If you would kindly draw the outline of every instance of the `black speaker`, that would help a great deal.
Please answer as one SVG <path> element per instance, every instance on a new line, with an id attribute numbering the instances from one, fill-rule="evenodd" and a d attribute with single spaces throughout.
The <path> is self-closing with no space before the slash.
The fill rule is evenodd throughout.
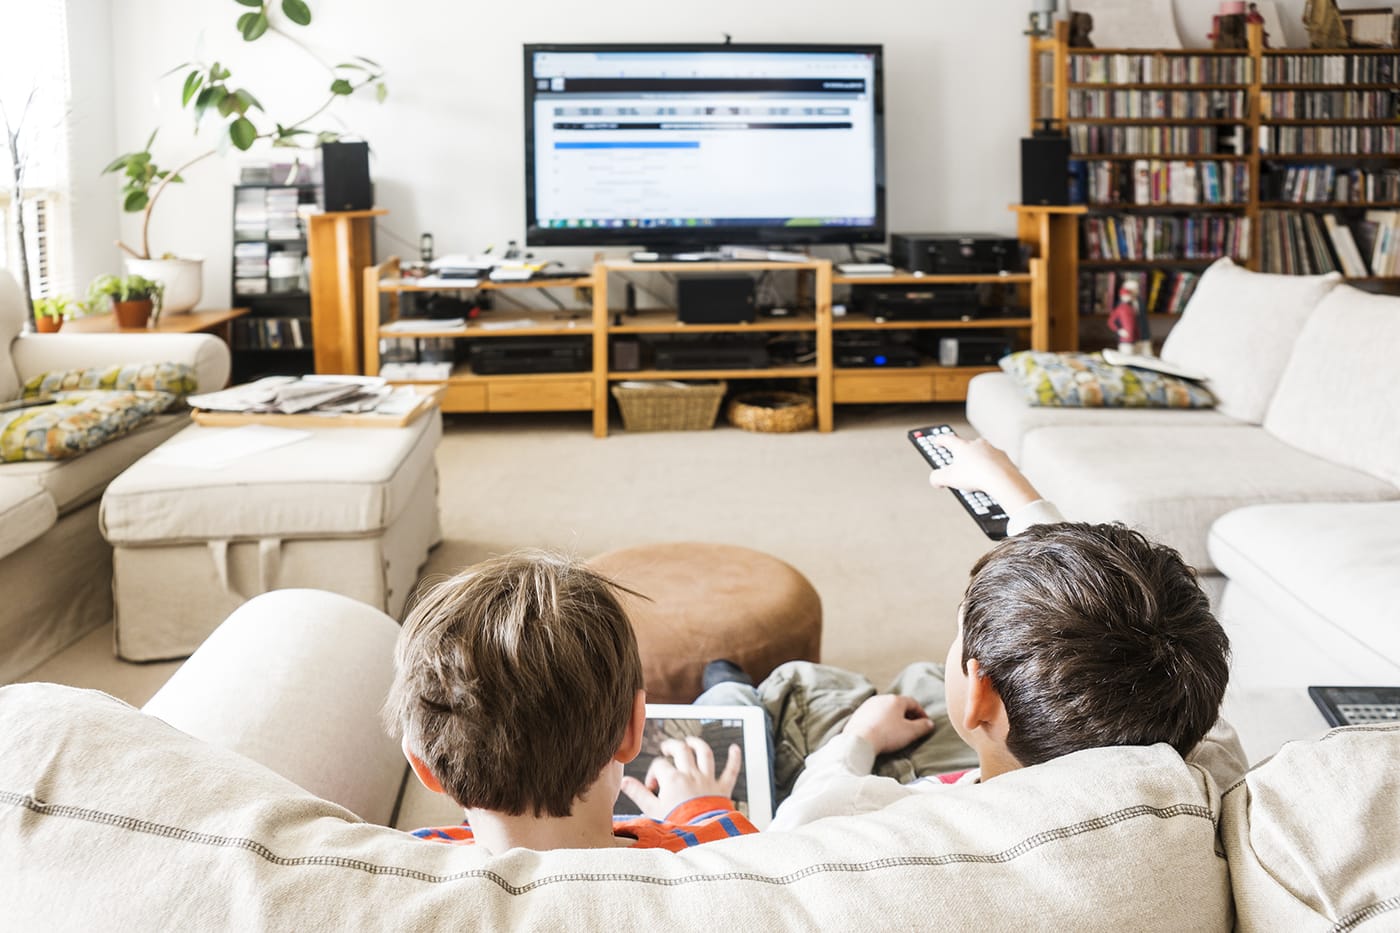
<path id="1" fill-rule="evenodd" d="M 369 148 L 366 142 L 327 142 L 321 144 L 322 171 L 324 198 L 323 208 L 327 211 L 369 210 L 374 206 L 373 192 L 369 169 Z"/>
<path id="2" fill-rule="evenodd" d="M 1067 136 L 1059 133 L 1045 133 L 1038 131 L 1034 136 L 1021 139 L 1021 167 L 1022 189 L 1021 203 L 1025 205 L 1069 205 L 1069 169 L 1070 143 Z"/>
<path id="3" fill-rule="evenodd" d="M 682 323 L 708 324 L 713 323 L 752 323 L 755 319 L 755 280 L 747 275 L 699 275 L 677 277 L 677 298 L 678 320 Z"/>

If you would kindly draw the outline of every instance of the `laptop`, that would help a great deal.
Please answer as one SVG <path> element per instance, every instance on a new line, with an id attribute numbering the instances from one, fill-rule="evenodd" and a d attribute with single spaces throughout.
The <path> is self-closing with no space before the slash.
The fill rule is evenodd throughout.
<path id="1" fill-rule="evenodd" d="M 773 816 L 772 781 L 772 764 L 769 757 L 767 727 L 763 711 L 760 707 L 674 704 L 647 704 L 647 717 L 641 751 L 625 768 L 625 774 L 643 781 L 653 760 L 660 755 L 661 742 L 669 738 L 683 739 L 693 735 L 702 737 L 713 750 L 716 772 L 724 770 L 730 744 L 736 744 L 742 749 L 742 767 L 731 796 L 737 810 L 745 815 L 754 826 L 761 830 L 767 827 Z M 620 794 L 614 808 L 615 814 L 626 816 L 641 813 L 635 803 L 624 794 Z"/>

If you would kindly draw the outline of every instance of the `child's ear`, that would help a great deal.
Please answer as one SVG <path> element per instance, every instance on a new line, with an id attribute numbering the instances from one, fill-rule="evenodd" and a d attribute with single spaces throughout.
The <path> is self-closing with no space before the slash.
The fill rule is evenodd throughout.
<path id="1" fill-rule="evenodd" d="M 639 690 L 635 693 L 631 714 L 621 742 L 613 759 L 624 764 L 633 760 L 640 753 L 646 721 L 646 690 Z"/>
<path id="2" fill-rule="evenodd" d="M 409 749 L 406 735 L 401 744 L 404 755 L 418 779 L 429 791 L 440 794 L 445 794 L 441 784 L 424 762 Z"/>
<path id="3" fill-rule="evenodd" d="M 988 736 L 1003 744 L 1009 732 L 1009 725 L 1003 700 L 990 679 L 982 669 L 979 661 L 973 657 L 966 661 L 967 686 L 963 725 L 969 733 L 982 728 Z"/>

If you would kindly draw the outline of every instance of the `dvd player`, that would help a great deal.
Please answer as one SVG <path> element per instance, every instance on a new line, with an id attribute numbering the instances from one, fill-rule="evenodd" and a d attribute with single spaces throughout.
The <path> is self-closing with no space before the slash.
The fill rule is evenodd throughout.
<path id="1" fill-rule="evenodd" d="M 587 338 L 503 338 L 473 342 L 468 353 L 472 372 L 483 375 L 566 372 L 580 372 L 590 369 L 591 363 Z"/>

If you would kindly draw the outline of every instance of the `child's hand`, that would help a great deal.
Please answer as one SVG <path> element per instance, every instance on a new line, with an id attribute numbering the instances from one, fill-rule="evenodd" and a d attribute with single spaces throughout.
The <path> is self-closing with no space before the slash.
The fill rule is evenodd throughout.
<path id="1" fill-rule="evenodd" d="M 730 745 L 724 771 L 716 777 L 713 751 L 705 741 L 697 736 L 688 736 L 685 740 L 667 739 L 661 743 L 661 755 L 653 760 L 647 772 L 645 783 L 631 777 L 622 778 L 621 789 L 640 809 L 644 815 L 657 819 L 665 819 L 678 805 L 696 797 L 709 796 L 730 797 L 742 767 L 742 749 L 737 745 Z"/>
<path id="2" fill-rule="evenodd" d="M 954 435 L 940 435 L 936 439 L 937 444 L 946 448 L 953 455 L 953 462 L 945 467 L 931 471 L 928 482 L 935 487 L 946 487 L 985 492 L 1009 511 L 1020 508 L 1042 498 L 1039 494 L 1004 452 L 980 438 L 970 441 Z"/>
<path id="3" fill-rule="evenodd" d="M 908 696 L 885 694 L 869 698 L 857 709 L 843 728 L 843 733 L 853 735 L 868 742 L 878 754 L 895 751 L 934 731 L 934 724 L 917 701 Z"/>

